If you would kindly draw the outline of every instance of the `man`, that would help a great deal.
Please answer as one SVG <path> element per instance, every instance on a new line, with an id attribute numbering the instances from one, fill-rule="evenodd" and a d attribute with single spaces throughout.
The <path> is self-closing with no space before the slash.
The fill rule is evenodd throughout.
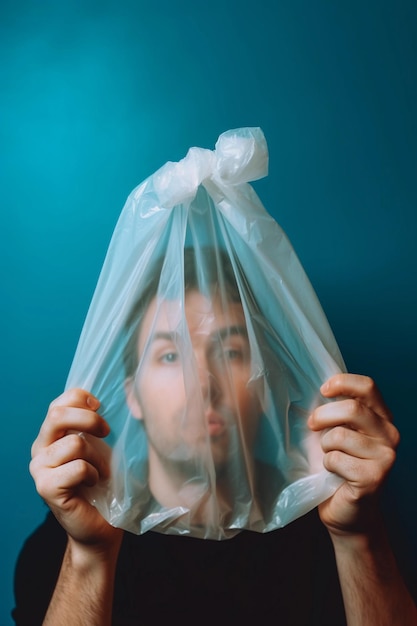
<path id="1" fill-rule="evenodd" d="M 238 288 L 230 262 L 226 254 L 219 254 L 218 260 L 213 248 L 201 248 L 199 255 L 204 271 L 199 273 L 193 249 L 185 249 L 184 268 L 185 308 L 178 298 L 156 297 L 161 269 L 160 264 L 151 272 L 152 279 L 133 308 L 126 325 L 127 343 L 124 350 L 126 396 L 131 415 L 143 423 L 148 446 L 148 468 L 147 484 L 152 495 L 154 514 L 161 506 L 167 511 L 188 511 L 177 520 L 176 529 L 184 533 L 191 528 L 193 535 L 215 538 L 233 534 L 246 521 L 245 527 L 266 526 L 262 517 L 267 515 L 267 495 L 262 487 L 268 479 L 271 499 L 277 496 L 279 471 L 269 471 L 265 463 L 254 462 L 253 448 L 264 401 L 258 383 L 252 379 L 252 364 L 250 342 Z M 130 427 L 131 447 L 138 449 L 134 424 Z"/>
<path id="2" fill-rule="evenodd" d="M 110 474 L 107 459 L 95 442 L 109 434 L 109 426 L 99 414 L 100 402 L 91 393 L 77 388 L 66 392 L 52 403 L 32 450 L 31 471 L 40 495 L 45 499 L 60 526 L 50 517 L 29 541 L 21 557 L 16 579 L 16 623 L 55 625 L 160 624 L 169 619 L 190 623 L 246 624 L 259 619 L 290 625 L 310 624 L 335 626 L 345 623 L 370 626 L 417 624 L 417 610 L 398 570 L 386 538 L 377 505 L 378 493 L 393 463 L 399 436 L 379 392 L 370 378 L 349 374 L 333 376 L 320 388 L 323 397 L 336 400 L 314 409 L 307 422 L 311 430 L 320 433 L 325 467 L 345 480 L 336 493 L 319 507 L 320 524 L 314 511 L 283 528 L 264 535 L 244 530 L 234 538 L 218 542 L 152 533 L 136 536 L 109 525 L 85 497 L 85 486 L 93 486 Z M 133 417 L 144 423 L 149 443 L 149 489 L 160 507 L 184 510 L 187 524 L 204 527 L 215 512 L 226 524 L 231 505 L 228 475 L 231 425 L 238 423 L 241 451 L 252 449 L 260 409 L 258 395 L 250 387 L 251 358 L 242 306 L 231 290 L 214 291 L 215 280 L 210 279 L 204 287 L 195 283 L 185 284 L 184 315 L 178 318 L 178 305 L 157 298 L 151 288 L 131 316 L 136 322 L 126 353 L 126 397 Z M 184 362 L 184 337 L 192 349 L 192 361 Z M 256 482 L 256 466 L 249 460 L 248 483 Z M 40 561 L 46 584 L 35 586 Z M 213 480 L 185 480 L 208 474 Z M 190 389 L 187 380 L 199 380 Z M 184 318 L 187 326 L 178 331 Z M 72 433 L 86 432 L 87 438 Z"/>

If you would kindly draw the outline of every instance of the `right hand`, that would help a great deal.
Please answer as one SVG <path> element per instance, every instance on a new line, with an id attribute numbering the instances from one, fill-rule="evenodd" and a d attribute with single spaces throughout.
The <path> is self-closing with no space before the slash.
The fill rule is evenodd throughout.
<path id="1" fill-rule="evenodd" d="M 73 389 L 67 391 L 52 402 L 44 422 L 32 447 L 32 459 L 30 465 L 30 471 L 39 494 L 47 503 L 57 519 L 72 540 L 86 549 L 105 552 L 110 548 L 121 544 L 122 531 L 111 526 L 85 497 L 85 488 L 95 485 L 98 481 L 109 477 L 109 468 L 110 448 L 100 439 L 109 434 L 109 427 L 106 421 L 97 413 L 100 403 L 92 394 L 81 389 Z M 85 437 L 78 436 L 78 432 L 86 433 Z"/>

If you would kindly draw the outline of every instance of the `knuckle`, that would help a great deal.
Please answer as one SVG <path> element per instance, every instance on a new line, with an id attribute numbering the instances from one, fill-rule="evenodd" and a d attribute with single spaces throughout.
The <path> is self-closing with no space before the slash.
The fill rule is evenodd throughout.
<path id="1" fill-rule="evenodd" d="M 36 456 L 37 456 L 39 447 L 38 443 L 38 439 L 36 439 L 33 443 L 30 451 L 32 461 Z"/>
<path id="2" fill-rule="evenodd" d="M 92 486 L 98 482 L 99 478 L 99 473 L 96 467 L 92 465 L 85 460 L 81 459 L 78 459 L 72 462 L 72 471 L 73 471 L 77 481 L 80 485 L 83 484 L 87 484 L 88 486 Z"/>
<path id="3" fill-rule="evenodd" d="M 35 480 L 36 475 L 37 471 L 37 463 L 35 458 L 32 458 L 32 459 L 29 464 L 29 472 L 33 479 Z"/>
<path id="4" fill-rule="evenodd" d="M 335 426 L 331 431 L 331 442 L 333 446 L 338 447 L 342 447 L 346 440 L 346 430 L 344 427 L 340 426 Z"/>
<path id="5" fill-rule="evenodd" d="M 62 393 L 62 394 L 52 401 L 49 406 L 49 410 L 55 407 L 70 406 L 76 406 L 81 403 L 82 405 L 86 400 L 87 392 L 80 388 L 70 388 Z"/>
<path id="6" fill-rule="evenodd" d="M 367 493 L 371 494 L 375 494 L 379 489 L 384 478 L 384 473 L 379 470 L 380 469 L 376 469 L 368 474 L 366 481 L 366 489 Z"/>
<path id="7" fill-rule="evenodd" d="M 394 464 L 396 459 L 396 450 L 390 447 L 386 447 L 385 449 L 384 456 L 384 466 L 387 472 Z"/>
<path id="8" fill-rule="evenodd" d="M 378 493 L 381 489 L 387 477 L 390 467 L 388 466 L 379 465 L 373 468 L 373 472 L 369 475 L 367 483 L 367 491 L 372 494 Z"/>
<path id="9" fill-rule="evenodd" d="M 358 413 L 360 409 L 360 405 L 358 401 L 354 398 L 350 398 L 345 400 L 345 403 L 346 415 L 351 418 L 357 416 Z"/>
<path id="10" fill-rule="evenodd" d="M 89 476 L 90 472 L 90 467 L 87 461 L 83 459 L 77 459 L 73 461 L 72 466 L 72 470 L 79 480 L 82 481 L 86 479 Z"/>
<path id="11" fill-rule="evenodd" d="M 62 419 L 63 413 L 63 407 L 52 403 L 51 404 L 48 411 L 47 417 L 48 421 L 53 423 L 55 424 L 59 423 Z"/>
<path id="12" fill-rule="evenodd" d="M 65 438 L 65 447 L 68 454 L 77 458 L 83 456 L 85 451 L 86 443 L 84 438 L 75 433 L 73 434 L 68 434 Z"/>
<path id="13" fill-rule="evenodd" d="M 325 454 L 323 459 L 323 463 L 325 467 L 328 471 L 334 471 L 337 466 L 338 466 L 340 458 L 341 458 L 340 452 L 336 450 L 331 450 Z"/>
<path id="14" fill-rule="evenodd" d="M 376 390 L 377 389 L 375 381 L 372 378 L 368 376 L 363 376 L 363 384 L 364 390 L 366 395 L 372 395 Z"/>
<path id="15" fill-rule="evenodd" d="M 388 434 L 389 440 L 394 448 L 395 449 L 399 446 L 401 438 L 400 434 L 398 430 L 392 423 L 388 423 L 387 426 L 388 430 Z"/>
<path id="16" fill-rule="evenodd" d="M 51 488 L 51 482 L 49 477 L 48 477 L 46 472 L 36 472 L 33 476 L 35 484 L 36 489 L 39 495 L 46 500 L 48 500 Z"/>
<path id="17" fill-rule="evenodd" d="M 70 405 L 76 405 L 81 402 L 83 402 L 86 398 L 86 391 L 82 389 L 78 388 L 72 388 L 68 390 L 64 394 L 66 402 Z"/>
<path id="18" fill-rule="evenodd" d="M 58 405 L 60 400 L 61 396 L 58 397 L 51 401 L 48 407 L 48 413 L 50 412 L 52 408 Z"/>

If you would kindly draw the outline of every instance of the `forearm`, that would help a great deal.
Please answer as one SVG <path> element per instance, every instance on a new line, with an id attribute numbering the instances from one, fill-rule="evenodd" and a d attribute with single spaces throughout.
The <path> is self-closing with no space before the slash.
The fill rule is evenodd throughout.
<path id="1" fill-rule="evenodd" d="M 111 626 L 114 580 L 117 558 L 117 550 L 105 555 L 93 554 L 76 547 L 70 541 L 66 550 L 57 584 L 42 626 L 100 626 Z"/>
<path id="2" fill-rule="evenodd" d="M 380 626 L 417 626 L 417 608 L 402 578 L 384 530 L 381 523 L 371 534 L 359 534 L 355 536 L 349 536 L 337 535 L 332 537 L 345 608 L 348 626 L 369 626 L 374 624 Z"/>

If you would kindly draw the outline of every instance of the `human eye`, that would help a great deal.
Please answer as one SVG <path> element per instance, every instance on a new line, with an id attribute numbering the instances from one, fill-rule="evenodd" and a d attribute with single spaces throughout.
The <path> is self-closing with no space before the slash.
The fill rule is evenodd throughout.
<path id="1" fill-rule="evenodd" d="M 241 340 L 236 337 L 231 340 L 223 342 L 219 345 L 218 350 L 218 356 L 224 363 L 228 363 L 232 365 L 236 365 L 245 364 L 249 359 L 249 347 L 243 339 Z"/>
<path id="2" fill-rule="evenodd" d="M 151 361 L 156 365 L 172 365 L 180 361 L 181 357 L 178 342 L 172 337 L 172 333 L 164 332 L 158 332 L 153 338 L 151 345 Z"/>
<path id="3" fill-rule="evenodd" d="M 179 359 L 179 356 L 177 352 L 168 352 L 166 353 L 161 355 L 159 360 L 163 363 L 168 364 L 176 363 Z"/>
<path id="4" fill-rule="evenodd" d="M 224 357 L 227 361 L 236 361 L 243 360 L 244 356 L 243 351 L 240 349 L 235 348 L 231 347 L 224 347 L 222 352 Z"/>
<path id="5" fill-rule="evenodd" d="M 217 334 L 213 335 L 212 352 L 213 356 L 220 364 L 234 366 L 246 365 L 250 360 L 250 353 L 249 342 L 246 333 L 241 332 L 239 328 L 234 326 L 229 329 L 222 330 Z"/>

